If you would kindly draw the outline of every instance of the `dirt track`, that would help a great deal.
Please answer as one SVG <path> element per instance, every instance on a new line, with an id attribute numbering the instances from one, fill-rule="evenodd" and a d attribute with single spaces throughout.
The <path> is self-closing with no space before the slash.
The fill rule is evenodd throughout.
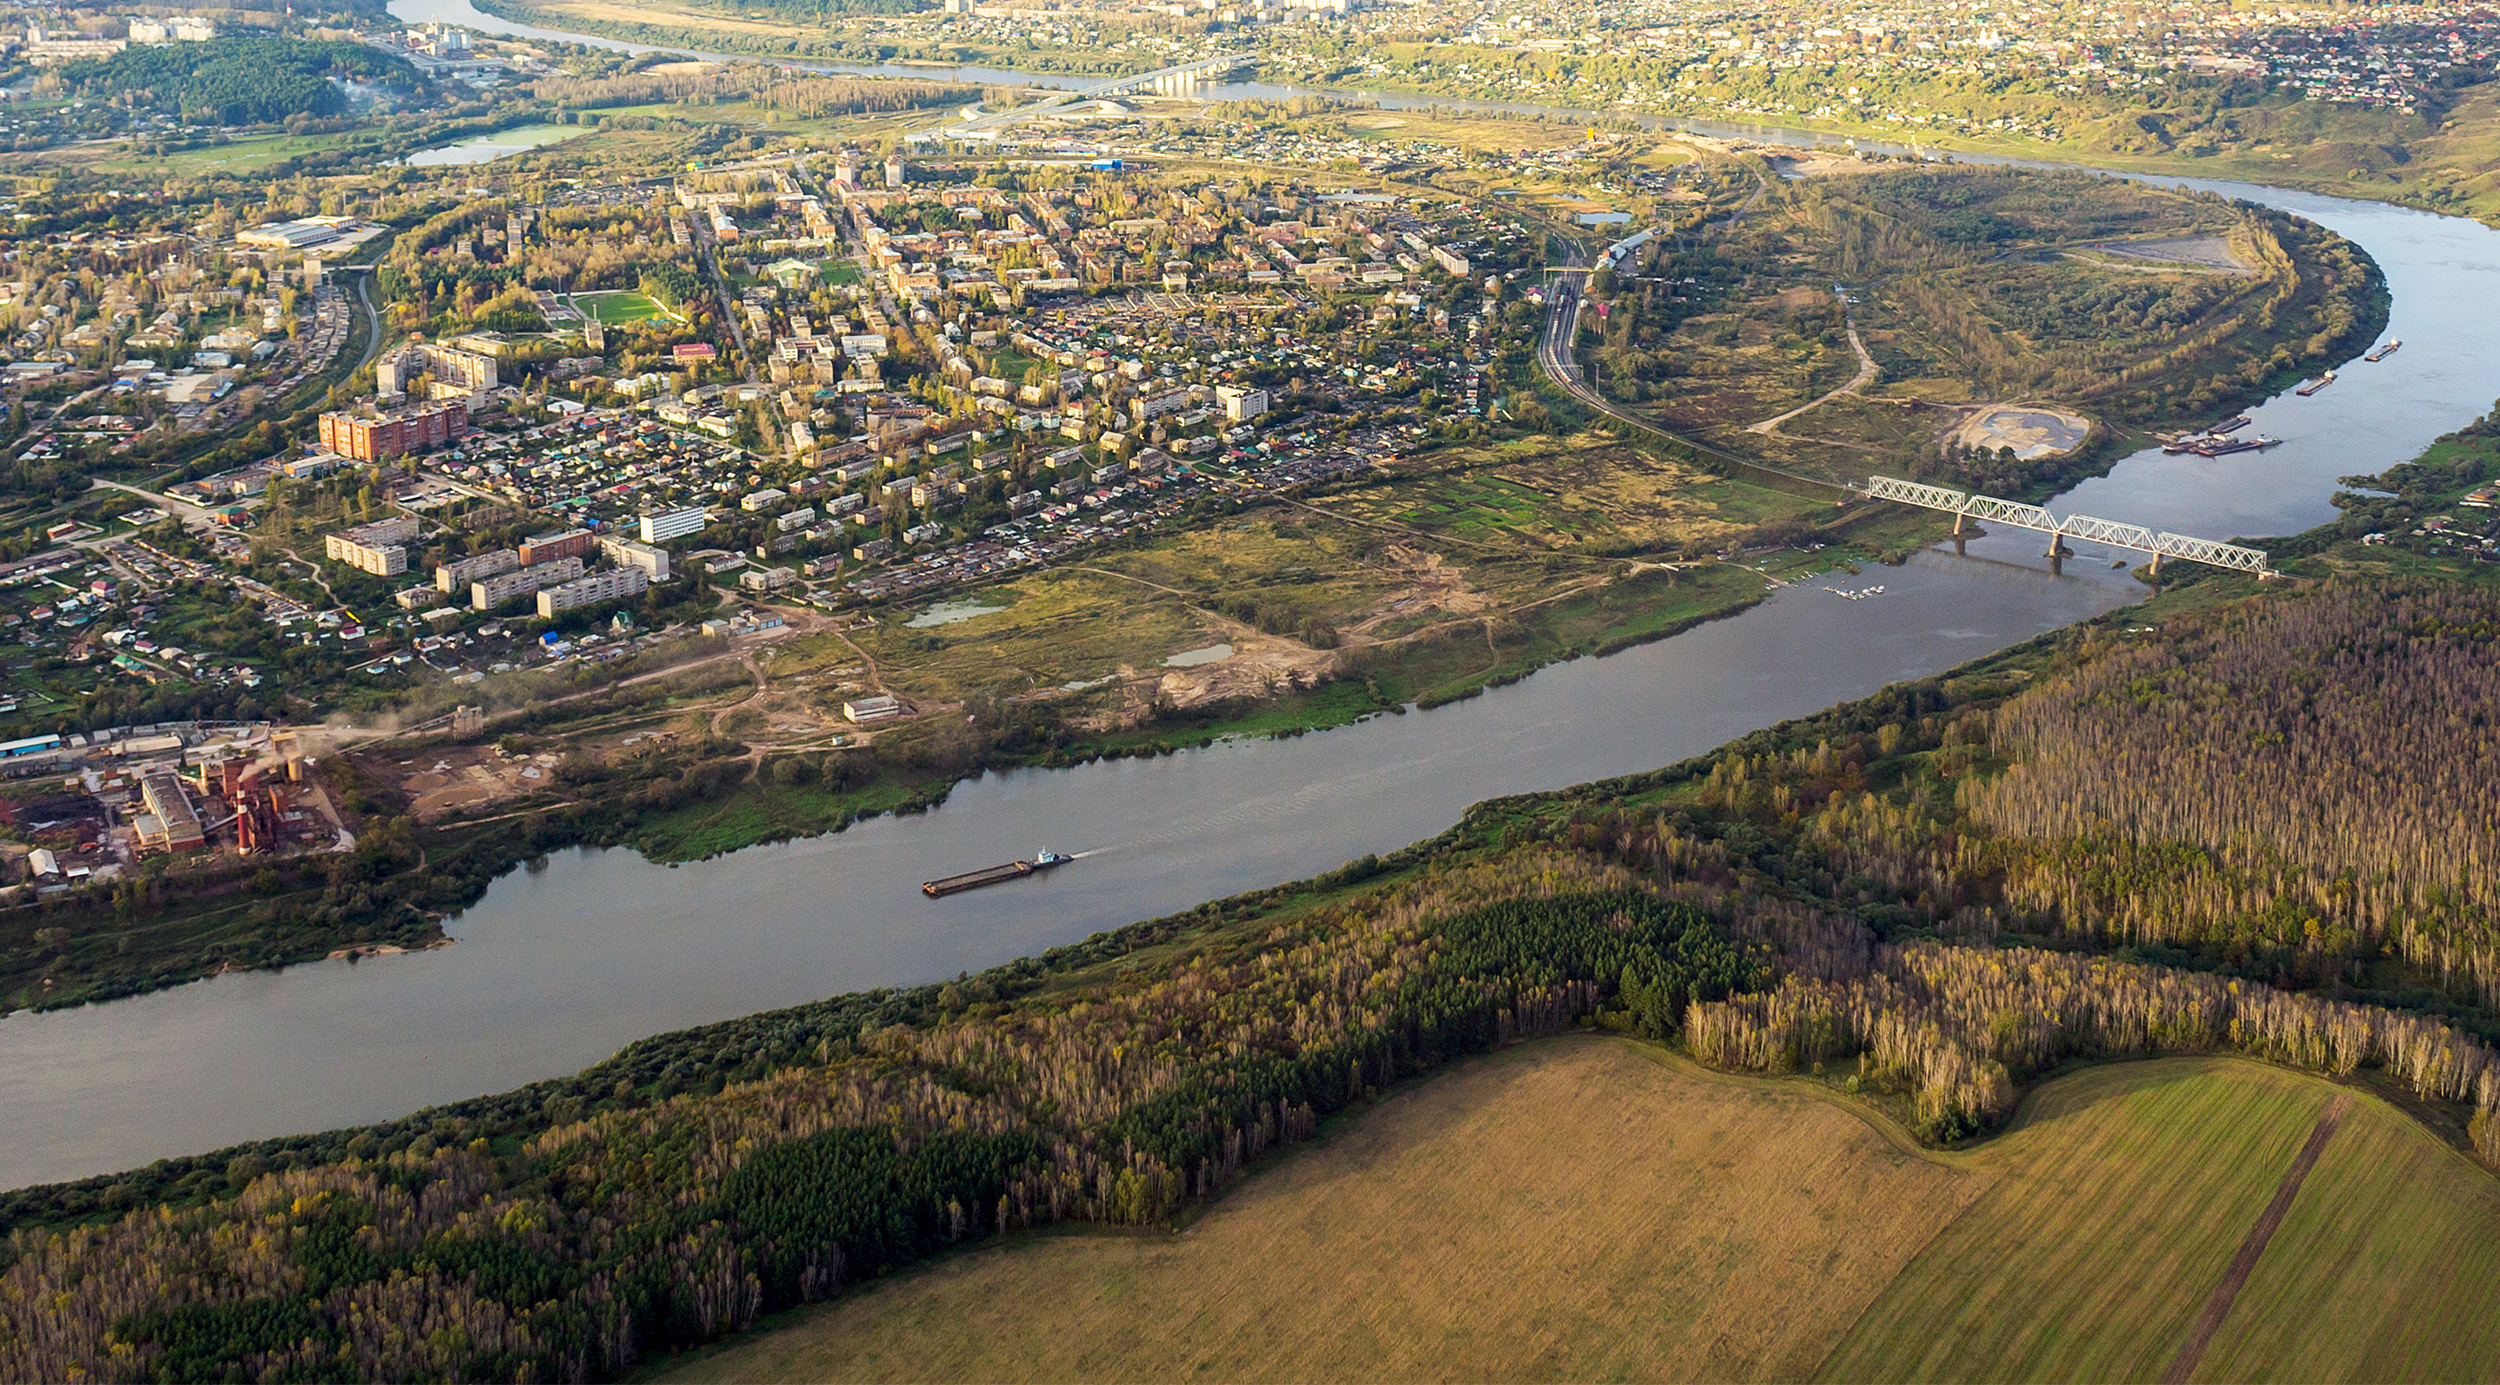
<path id="1" fill-rule="evenodd" d="M 2191 1329 L 2190 1335 L 2163 1374 L 2163 1385 L 2184 1385 L 2192 1376 L 2269 1243 L 2287 1215 L 2301 1187 L 2344 1118 L 2350 1104 L 2349 1095 L 2338 1095 L 2324 1112 L 2283 1177 L 2271 1201 L 2253 1225 Z"/>

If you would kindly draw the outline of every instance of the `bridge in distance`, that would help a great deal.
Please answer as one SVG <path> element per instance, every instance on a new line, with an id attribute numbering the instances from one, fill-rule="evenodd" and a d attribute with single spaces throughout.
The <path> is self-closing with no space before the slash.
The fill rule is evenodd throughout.
<path id="1" fill-rule="evenodd" d="M 1097 100 L 1145 90 L 1178 90 L 1191 80 L 1201 80 L 1254 62 L 1248 54 L 1226 54 L 1139 74 L 1109 79 L 1070 90 L 1045 101 L 995 112 L 969 113 L 945 124 L 916 131 L 905 137 L 913 143 L 922 143 L 993 131 L 1032 118 L 1069 112 Z"/>

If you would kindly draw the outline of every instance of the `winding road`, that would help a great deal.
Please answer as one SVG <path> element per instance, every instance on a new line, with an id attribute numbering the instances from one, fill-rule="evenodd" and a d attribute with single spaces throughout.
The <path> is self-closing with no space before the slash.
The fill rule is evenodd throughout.
<path id="1" fill-rule="evenodd" d="M 1834 292 L 1843 304 L 1847 339 L 1860 364 L 1858 371 L 1849 382 L 1807 403 L 1771 418 L 1748 426 L 1748 432 L 1768 436 L 1777 436 L 1780 425 L 1840 397 L 1855 395 L 1877 378 L 1879 371 L 1876 363 L 1864 346 L 1852 315 L 1846 311 L 1847 296 L 1844 287 L 1835 283 Z"/>

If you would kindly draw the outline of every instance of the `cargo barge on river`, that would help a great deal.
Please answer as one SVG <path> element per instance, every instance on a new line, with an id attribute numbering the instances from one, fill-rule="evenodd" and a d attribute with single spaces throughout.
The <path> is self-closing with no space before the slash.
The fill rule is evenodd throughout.
<path id="1" fill-rule="evenodd" d="M 1072 857 L 1044 850 L 1031 860 L 1018 860 L 975 871 L 925 882 L 922 887 L 924 894 L 934 898 L 1028 877 L 1068 862 Z"/>
<path id="2" fill-rule="evenodd" d="M 2393 354 L 2402 347 L 2401 339 L 2391 339 L 2364 357 L 2365 361 L 2376 363 Z"/>
<path id="3" fill-rule="evenodd" d="M 2329 369 L 2319 377 L 2305 382 L 2294 391 L 2297 395 L 2303 397 L 2313 396 L 2330 385 L 2337 379 L 2337 372 Z"/>

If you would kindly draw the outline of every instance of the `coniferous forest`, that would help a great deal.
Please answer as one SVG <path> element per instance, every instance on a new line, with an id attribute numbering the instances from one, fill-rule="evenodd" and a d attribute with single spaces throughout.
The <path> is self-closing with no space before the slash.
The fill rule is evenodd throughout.
<path id="1" fill-rule="evenodd" d="M 1445 837 L 1322 877 L 1125 929 L 947 985 L 862 994 L 649 1040 L 580 1075 L 358 1131 L 277 1141 L 1 1199 L 0 1376 L 44 1379 L 591 1378 L 978 1238 L 1051 1223 L 1164 1224 L 1346 1108 L 1460 1057 L 1585 1024 L 1646 1036 L 1723 1069 L 1821 1074 L 1943 1144 L 1981 1137 L 2007 1119 L 2028 1083 L 2073 1060 L 2225 1051 L 2396 1088 L 2484 1161 L 2500 1161 L 2500 1053 L 2493 1048 L 2488 686 L 2500 599 L 2465 588 L 2353 583 L 2270 590 L 2144 631 L 2118 617 L 2059 632 L 1971 667 L 1747 737 L 1713 756 L 1626 780 L 1481 805 Z"/>

